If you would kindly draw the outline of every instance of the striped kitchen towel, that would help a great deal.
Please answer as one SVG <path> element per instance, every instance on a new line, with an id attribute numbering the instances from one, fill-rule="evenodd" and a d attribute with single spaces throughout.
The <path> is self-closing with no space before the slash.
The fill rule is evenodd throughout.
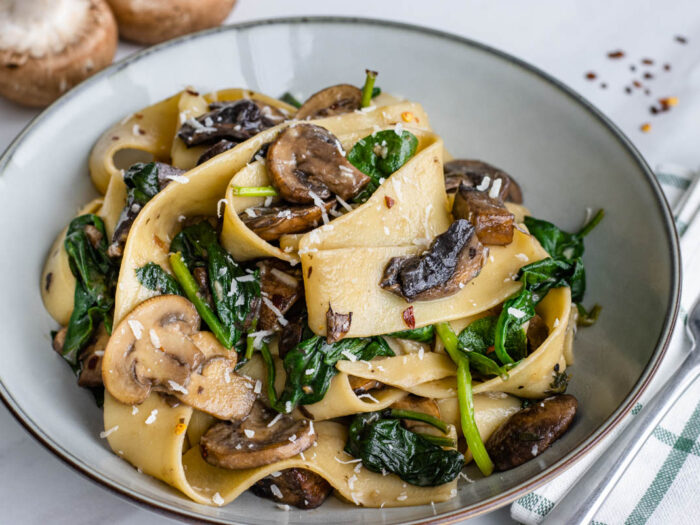
<path id="1" fill-rule="evenodd" d="M 692 524 L 700 523 L 700 401 L 700 381 L 696 381 L 658 426 L 595 516 L 593 525 Z M 700 174 L 671 164 L 657 167 L 656 174 L 672 209 L 681 241 L 683 286 L 680 314 L 667 354 L 656 377 L 627 418 L 632 418 L 642 408 L 643 404 L 675 370 L 691 346 L 685 328 L 689 310 L 700 295 Z M 624 426 L 624 422 L 578 463 L 551 482 L 520 498 L 510 507 L 513 520 L 529 525 L 540 523 L 560 497 L 586 470 Z"/>

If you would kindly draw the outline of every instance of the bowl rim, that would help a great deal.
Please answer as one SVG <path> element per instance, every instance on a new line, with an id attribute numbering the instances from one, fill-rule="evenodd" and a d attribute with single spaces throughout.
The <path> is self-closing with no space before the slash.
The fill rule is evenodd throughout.
<path id="1" fill-rule="evenodd" d="M 123 58 L 87 79 L 63 95 L 33 118 L 11 142 L 0 157 L 0 177 L 4 172 L 15 151 L 27 136 L 47 117 L 67 102 L 103 79 L 152 54 L 185 42 L 221 32 L 234 32 L 263 26 L 288 25 L 335 24 L 380 26 L 437 37 L 485 52 L 536 76 L 558 90 L 595 117 L 599 124 L 608 130 L 639 167 L 655 198 L 655 203 L 662 216 L 667 239 L 670 245 L 671 286 L 669 295 L 670 307 L 665 316 L 660 334 L 650 359 L 639 378 L 617 409 L 597 428 L 572 450 L 556 462 L 535 476 L 506 491 L 471 505 L 426 519 L 413 520 L 407 523 L 436 525 L 453 523 L 497 509 L 532 491 L 568 469 L 586 454 L 614 428 L 631 409 L 652 380 L 667 350 L 679 312 L 681 285 L 681 272 L 679 239 L 670 207 L 657 179 L 641 154 L 626 135 L 606 116 L 590 102 L 567 85 L 532 64 L 498 49 L 471 39 L 444 31 L 408 23 L 364 17 L 324 16 L 292 16 L 268 18 L 233 24 L 229 24 L 182 36 L 142 50 Z M 139 493 L 110 479 L 66 450 L 43 431 L 40 426 L 27 416 L 0 379 L 0 399 L 25 430 L 56 456 L 83 476 L 132 503 L 136 503 L 156 513 L 209 523 L 233 523 L 227 520 L 202 515 L 194 511 L 175 508 L 166 503 Z"/>

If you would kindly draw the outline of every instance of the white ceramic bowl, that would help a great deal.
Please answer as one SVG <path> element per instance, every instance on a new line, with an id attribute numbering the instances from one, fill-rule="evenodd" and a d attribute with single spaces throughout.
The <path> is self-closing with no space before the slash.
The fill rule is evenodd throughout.
<path id="1" fill-rule="evenodd" d="M 453 520 L 500 506 L 570 466 L 615 425 L 645 387 L 663 356 L 676 315 L 679 289 L 679 253 L 669 209 L 650 170 L 625 136 L 585 100 L 543 73 L 518 60 L 459 37 L 410 26 L 367 20 L 319 18 L 263 21 L 216 29 L 166 43 L 123 60 L 77 87 L 33 120 L 0 159 L 0 244 L 4 252 L 0 277 L 3 354 L 0 360 L 0 395 L 21 423 L 50 450 L 89 477 L 140 502 L 186 516 L 220 522 L 271 523 L 385 523 Z M 111 452 L 98 435 L 102 428 L 101 413 L 89 392 L 78 388 L 69 367 L 51 350 L 49 332 L 57 327 L 42 307 L 39 289 L 40 270 L 52 240 L 80 205 L 95 195 L 87 173 L 87 156 L 96 138 L 114 122 L 191 84 L 203 91 L 226 87 L 248 87 L 274 96 L 288 90 L 306 95 L 330 84 L 361 81 L 365 68 L 378 69 L 382 89 L 422 102 L 453 155 L 487 160 L 514 175 L 524 188 L 526 203 L 535 214 L 572 230 L 582 223 L 586 206 L 606 208 L 606 219 L 587 240 L 588 301 L 604 305 L 599 323 L 579 333 L 570 391 L 579 398 L 580 412 L 571 430 L 545 453 L 521 467 L 461 486 L 457 498 L 436 506 L 437 518 L 429 506 L 380 510 L 354 508 L 331 498 L 317 510 L 282 513 L 270 502 L 247 493 L 224 509 L 197 505 L 157 480 L 141 475 Z"/>

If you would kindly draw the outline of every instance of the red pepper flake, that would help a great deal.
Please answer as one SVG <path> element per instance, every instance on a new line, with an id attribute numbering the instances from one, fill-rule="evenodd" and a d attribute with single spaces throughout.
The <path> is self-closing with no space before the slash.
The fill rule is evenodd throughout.
<path id="1" fill-rule="evenodd" d="M 385 203 L 387 207 L 387 208 L 391 208 L 395 203 L 395 200 L 391 197 L 387 195 L 385 197 Z"/>
<path id="2" fill-rule="evenodd" d="M 642 64 L 649 65 L 653 65 L 654 63 L 653 59 L 647 58 L 643 58 L 641 61 Z"/>
<path id="3" fill-rule="evenodd" d="M 682 44 L 687 44 L 688 41 L 686 37 L 679 35 L 678 35 L 674 37 L 676 41 Z"/>
<path id="4" fill-rule="evenodd" d="M 621 50 L 615 50 L 617 51 L 612 51 L 607 54 L 608 58 L 613 59 L 617 59 L 621 58 L 625 56 L 625 53 Z"/>
<path id="5" fill-rule="evenodd" d="M 495 347 L 496 346 L 492 345 L 487 348 L 486 353 L 487 354 L 493 353 L 495 351 Z"/>
<path id="6" fill-rule="evenodd" d="M 114 141 L 119 140 L 119 137 L 117 136 L 112 136 L 111 139 L 112 140 Z"/>
<path id="7" fill-rule="evenodd" d="M 634 80 L 633 83 L 634 87 L 639 88 L 643 87 L 642 86 L 641 82 Z"/>
<path id="8" fill-rule="evenodd" d="M 588 72 L 585 74 L 585 78 L 589 80 L 593 80 L 597 78 L 597 77 L 596 73 L 591 71 L 592 72 Z"/>
<path id="9" fill-rule="evenodd" d="M 194 96 L 199 96 L 199 92 L 196 91 L 192 89 L 186 89 L 186 92 L 191 95 Z"/>
<path id="10" fill-rule="evenodd" d="M 643 76 L 646 79 L 652 79 L 654 78 L 653 74 L 649 72 L 645 72 Z"/>
<path id="11" fill-rule="evenodd" d="M 651 124 L 647 123 L 645 123 L 641 125 L 640 128 L 642 132 L 647 133 L 650 131 L 651 131 Z"/>
<path id="12" fill-rule="evenodd" d="M 673 107 L 671 106 L 676 106 L 678 103 L 678 98 L 676 97 L 665 97 L 667 98 L 663 98 L 659 99 L 659 102 L 666 108 Z"/>
<path id="13" fill-rule="evenodd" d="M 666 63 L 663 65 L 663 69 L 666 71 L 670 71 L 671 69 L 671 65 L 670 63 Z"/>
<path id="14" fill-rule="evenodd" d="M 136 114 L 134 115 L 136 119 L 141 119 L 143 118 L 143 114 L 138 113 L 134 113 Z"/>
<path id="15" fill-rule="evenodd" d="M 415 323 L 414 310 L 413 306 L 409 306 L 408 308 L 404 310 L 402 316 L 404 321 L 407 326 L 411 330 L 415 328 Z"/>

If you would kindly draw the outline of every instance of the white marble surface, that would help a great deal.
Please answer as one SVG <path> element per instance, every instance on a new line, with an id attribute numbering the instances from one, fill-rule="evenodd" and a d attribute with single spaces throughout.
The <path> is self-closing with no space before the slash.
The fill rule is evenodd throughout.
<path id="1" fill-rule="evenodd" d="M 322 0 L 240 0 L 228 20 L 232 23 L 274 17 L 301 15 L 346 15 L 398 20 L 440 29 L 472 38 L 508 52 L 533 63 L 572 87 L 597 105 L 623 129 L 655 168 L 660 164 L 677 164 L 696 169 L 700 162 L 697 139 L 700 135 L 700 119 L 691 117 L 700 113 L 700 76 L 700 11 L 695 0 L 612 2 L 605 0 L 586 0 L 567 2 L 539 0 L 535 2 L 480 0 L 426 1 L 422 0 L 357 0 L 345 3 Z M 157 515 L 128 503 L 82 477 L 47 452 L 25 432 L 4 407 L 0 407 L 0 522 L 31 524 L 50 522 L 56 525 L 103 524 L 149 524 L 172 523 L 172 519 Z M 0 99 L 0 151 L 4 149 L 36 113 Z M 650 69 L 656 78 L 645 82 L 651 91 L 648 96 L 639 89 L 629 96 L 622 89 L 635 78 L 642 80 L 639 60 L 644 57 L 654 58 L 657 63 Z M 657 97 L 678 96 L 680 107 L 660 116 L 651 116 L 648 109 Z M 470 521 L 476 525 L 512 522 L 505 508 Z M 617 49 L 625 50 L 624 64 L 606 59 L 606 52 Z M 119 59 L 140 48 L 123 43 L 118 52 Z M 587 81 L 583 74 L 591 69 L 600 75 L 595 82 Z M 643 122 L 652 122 L 652 131 L 643 135 L 639 128 Z M 675 34 L 689 37 L 688 45 L 682 45 L 674 40 Z M 672 65 L 671 71 L 665 72 L 658 66 L 666 61 Z M 631 73 L 628 66 L 637 63 L 637 74 Z M 599 87 L 605 81 L 607 89 Z"/>

